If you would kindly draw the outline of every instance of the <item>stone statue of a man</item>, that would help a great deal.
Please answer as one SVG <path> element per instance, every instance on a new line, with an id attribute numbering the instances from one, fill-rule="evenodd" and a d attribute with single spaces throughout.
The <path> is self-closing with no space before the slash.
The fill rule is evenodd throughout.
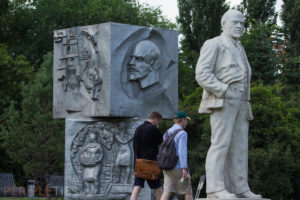
<path id="1" fill-rule="evenodd" d="M 144 40 L 137 43 L 131 56 L 131 58 L 128 64 L 128 76 L 130 81 L 138 81 L 140 85 L 141 89 L 151 86 L 158 82 L 159 82 L 160 59 L 160 51 L 156 44 L 153 42 L 149 40 Z"/>
<path id="2" fill-rule="evenodd" d="M 221 23 L 223 31 L 221 35 L 205 42 L 201 50 L 195 71 L 196 79 L 200 86 L 204 88 L 202 99 L 198 113 L 210 113 L 211 135 L 211 144 L 206 159 L 206 173 L 207 181 L 206 190 L 208 198 L 261 198 L 261 196 L 252 193 L 248 185 L 248 138 L 249 120 L 253 119 L 250 103 L 250 84 L 251 70 L 245 53 L 239 39 L 242 34 L 244 26 L 244 17 L 242 13 L 236 10 L 228 10 L 221 19 Z"/>

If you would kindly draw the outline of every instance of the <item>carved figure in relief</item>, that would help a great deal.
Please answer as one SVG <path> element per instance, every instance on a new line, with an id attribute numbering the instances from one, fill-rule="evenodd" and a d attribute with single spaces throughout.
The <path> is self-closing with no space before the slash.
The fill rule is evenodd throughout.
<path id="1" fill-rule="evenodd" d="M 61 45 L 61 49 L 60 66 L 57 66 L 57 80 L 62 81 L 62 86 L 65 92 L 79 93 L 81 90 L 81 86 L 83 86 L 89 94 L 92 100 L 98 100 L 100 93 L 102 85 L 102 80 L 100 72 L 100 67 L 96 64 L 99 62 L 97 55 L 98 51 L 97 46 L 97 42 L 95 36 L 98 32 L 93 34 L 92 30 L 84 29 L 78 34 L 77 32 L 76 34 L 71 32 L 68 34 L 64 31 L 58 31 L 54 33 L 54 39 L 55 43 L 62 43 L 54 45 Z"/>
<path id="2" fill-rule="evenodd" d="M 97 47 L 97 43 L 95 37 L 95 36 L 98 32 L 95 34 L 91 32 L 88 31 L 90 30 L 83 29 L 82 32 L 83 37 L 81 46 L 84 47 L 81 52 L 81 61 L 82 68 L 83 68 L 81 77 L 85 88 L 86 88 L 92 100 L 98 100 L 102 84 L 102 79 L 100 75 L 99 67 L 97 67 L 97 58 L 96 54 L 98 53 Z"/>
<path id="3" fill-rule="evenodd" d="M 83 171 L 82 178 L 84 189 L 84 193 L 89 193 L 94 194 L 98 193 L 98 189 L 100 184 L 99 176 L 101 171 L 101 167 L 100 163 L 103 157 L 103 151 L 101 146 L 97 141 L 97 134 L 94 129 L 89 129 L 89 131 L 87 139 L 89 140 L 87 144 L 85 145 L 84 146 L 79 158 L 80 164 L 84 167 Z"/>
<path id="4" fill-rule="evenodd" d="M 101 131 L 102 129 L 102 134 L 100 135 L 101 137 L 101 141 L 104 146 L 107 150 L 111 150 L 112 148 L 112 146 L 114 142 L 113 132 L 111 132 L 111 128 L 113 127 L 108 124 L 102 124 Z"/>
<path id="5" fill-rule="evenodd" d="M 66 76 L 66 80 L 65 80 L 60 77 L 57 77 L 61 80 L 65 82 L 63 84 L 64 88 L 64 91 L 69 92 L 78 92 L 80 88 L 80 83 L 79 66 L 78 61 L 77 44 L 78 46 L 77 38 L 72 32 L 70 35 L 66 35 L 66 38 L 63 43 L 63 46 L 65 50 L 65 55 L 63 55 L 60 59 L 62 62 L 65 69 Z M 58 69 L 61 70 L 61 69 L 62 68 Z"/>
<path id="6" fill-rule="evenodd" d="M 116 159 L 116 166 L 119 167 L 119 168 L 117 176 L 119 180 L 116 182 L 127 183 L 130 181 L 131 173 L 131 166 L 132 162 L 131 161 L 131 157 L 132 151 L 129 143 L 133 138 L 134 134 L 130 135 L 127 130 L 126 122 L 119 122 L 118 125 L 118 131 L 119 132 L 115 133 L 115 138 L 118 143 L 118 151 Z"/>
<path id="7" fill-rule="evenodd" d="M 74 92 L 78 92 L 80 88 L 80 79 L 78 75 L 76 75 L 76 70 L 70 67 L 71 68 L 67 69 L 67 77 L 68 77 L 65 87 L 65 91 Z M 70 59 L 72 58 L 68 58 L 68 60 Z"/>
<path id="8" fill-rule="evenodd" d="M 141 89 L 151 86 L 156 83 L 159 82 L 159 73 L 161 65 L 160 60 L 160 51 L 157 45 L 153 42 L 149 40 L 144 40 L 137 43 L 131 55 L 131 58 L 128 64 L 128 77 L 130 81 L 138 81 L 140 85 Z"/>
<path id="9" fill-rule="evenodd" d="M 95 66 L 91 66 L 89 61 L 86 64 L 85 70 L 84 68 L 83 75 L 84 85 L 88 92 L 90 93 L 91 99 L 96 100 L 98 99 L 99 93 L 101 89 L 102 79 L 100 78 L 99 71 Z"/>

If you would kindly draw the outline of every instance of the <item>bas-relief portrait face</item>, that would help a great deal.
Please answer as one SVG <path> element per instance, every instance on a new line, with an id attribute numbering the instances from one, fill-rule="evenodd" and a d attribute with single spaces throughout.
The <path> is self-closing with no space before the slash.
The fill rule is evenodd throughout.
<path id="1" fill-rule="evenodd" d="M 222 25 L 223 33 L 228 36 L 234 39 L 236 39 L 240 38 L 243 32 L 244 28 L 244 17 L 242 13 L 236 10 L 229 10 L 223 15 L 222 20 Z"/>
<path id="2" fill-rule="evenodd" d="M 137 43 L 131 55 L 130 61 L 128 63 L 128 79 L 131 81 L 139 81 L 141 88 L 145 88 L 154 84 L 159 81 L 160 58 L 160 51 L 156 44 L 153 42 L 149 40 L 145 40 L 138 43 Z"/>

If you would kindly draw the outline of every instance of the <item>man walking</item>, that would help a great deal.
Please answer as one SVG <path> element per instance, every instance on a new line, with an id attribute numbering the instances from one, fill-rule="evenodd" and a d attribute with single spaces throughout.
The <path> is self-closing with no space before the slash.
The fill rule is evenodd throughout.
<path id="1" fill-rule="evenodd" d="M 168 200 L 172 193 L 179 194 L 185 194 L 185 200 L 192 200 L 192 190 L 190 178 L 188 171 L 187 158 L 187 140 L 188 136 L 186 131 L 184 130 L 188 123 L 188 119 L 190 119 L 186 114 L 186 113 L 182 111 L 178 111 L 175 115 L 174 120 L 174 125 L 165 133 L 171 136 L 177 132 L 176 136 L 174 138 L 176 153 L 179 159 L 176 165 L 173 169 L 167 170 L 163 170 L 164 176 L 164 191 L 161 200 Z M 164 138 L 165 140 L 165 135 Z"/>
<path id="2" fill-rule="evenodd" d="M 204 89 L 202 99 L 198 113 L 210 113 L 211 135 L 211 144 L 206 159 L 206 175 L 207 181 L 206 190 L 208 198 L 260 198 L 262 197 L 251 192 L 248 183 L 248 138 L 249 120 L 253 120 L 250 103 L 250 84 L 251 70 L 246 55 L 242 46 L 238 40 L 242 34 L 244 26 L 244 17 L 242 13 L 236 10 L 228 10 L 222 17 L 221 22 L 223 33 L 219 36 L 206 41 L 202 47 L 196 68 L 196 80 Z"/>
<path id="3" fill-rule="evenodd" d="M 156 157 L 158 153 L 158 147 L 162 142 L 163 138 L 161 133 L 158 128 L 158 125 L 162 117 L 161 113 L 157 111 L 153 111 L 145 122 L 137 128 L 134 137 L 134 149 L 135 159 L 139 158 L 151 160 L 156 161 Z M 135 177 L 134 182 L 134 188 L 130 200 L 137 200 L 139 194 L 141 190 L 144 186 L 145 179 L 140 179 L 142 178 Z M 160 180 L 159 179 L 155 180 L 146 180 L 150 188 L 155 190 L 156 196 L 156 200 L 160 200 L 162 194 L 162 190 Z"/>

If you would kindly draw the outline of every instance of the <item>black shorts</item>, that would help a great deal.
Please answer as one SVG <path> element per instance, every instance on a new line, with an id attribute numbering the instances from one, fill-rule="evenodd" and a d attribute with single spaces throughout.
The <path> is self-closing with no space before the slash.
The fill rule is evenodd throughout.
<path id="1" fill-rule="evenodd" d="M 147 180 L 147 182 L 150 188 L 152 189 L 156 189 L 161 187 L 161 184 L 159 178 L 156 180 Z M 142 186 L 140 187 L 144 188 L 144 185 L 145 179 L 143 179 L 135 177 L 134 182 L 134 186 Z"/>

